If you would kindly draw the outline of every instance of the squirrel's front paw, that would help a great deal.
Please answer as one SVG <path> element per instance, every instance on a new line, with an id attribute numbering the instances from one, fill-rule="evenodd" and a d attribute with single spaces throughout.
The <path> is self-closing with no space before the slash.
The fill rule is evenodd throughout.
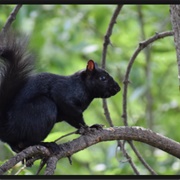
<path id="1" fill-rule="evenodd" d="M 91 126 L 90 127 L 86 125 L 85 126 L 81 126 L 77 131 L 76 133 L 79 134 L 84 135 L 94 132 L 95 130 L 99 130 L 103 129 L 103 127 L 104 125 L 99 124 L 95 124 Z"/>
<path id="2" fill-rule="evenodd" d="M 95 124 L 91 126 L 90 127 L 90 128 L 94 128 L 98 130 L 99 130 L 103 129 L 104 125 L 100 124 Z"/>

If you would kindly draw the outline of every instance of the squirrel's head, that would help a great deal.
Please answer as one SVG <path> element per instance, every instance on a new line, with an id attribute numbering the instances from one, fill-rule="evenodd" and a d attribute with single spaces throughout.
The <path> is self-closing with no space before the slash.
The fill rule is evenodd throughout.
<path id="1" fill-rule="evenodd" d="M 114 95 L 118 92 L 119 92 L 121 88 L 120 87 L 114 79 L 109 75 L 107 71 L 103 70 L 103 69 L 98 67 L 96 63 L 92 60 L 89 60 L 87 64 L 86 70 L 84 71 L 85 75 L 85 79 L 86 85 L 88 89 L 93 97 L 94 98 L 107 98 Z"/>

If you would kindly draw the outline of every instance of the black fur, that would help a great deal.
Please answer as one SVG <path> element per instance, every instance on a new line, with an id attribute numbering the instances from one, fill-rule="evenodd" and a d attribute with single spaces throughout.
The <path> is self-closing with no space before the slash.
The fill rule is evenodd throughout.
<path id="1" fill-rule="evenodd" d="M 27 52 L 26 40 L 17 38 L 13 35 L 7 34 L 9 35 L 0 35 L 0 112 L 0 139 L 9 144 L 14 151 L 18 152 L 31 145 L 37 144 L 44 140 L 51 130 L 56 122 L 65 121 L 74 127 L 78 129 L 82 126 L 86 126 L 83 117 L 83 112 L 88 106 L 94 98 L 106 98 L 115 95 L 120 89 L 120 87 L 106 71 L 100 68 L 91 60 L 89 60 L 86 69 L 79 71 L 72 75 L 68 76 L 63 76 L 47 73 L 33 74 L 34 57 Z"/>

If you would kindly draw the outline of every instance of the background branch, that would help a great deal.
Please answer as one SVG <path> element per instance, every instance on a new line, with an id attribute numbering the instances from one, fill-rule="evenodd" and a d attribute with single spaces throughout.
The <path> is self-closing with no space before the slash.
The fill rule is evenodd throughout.
<path id="1" fill-rule="evenodd" d="M 23 5 L 16 5 L 16 6 L 11 13 L 8 18 L 3 28 L 2 29 L 2 33 L 4 33 L 8 31 L 9 30 L 12 23 L 16 18 L 16 16 L 22 6 Z"/>
<path id="2" fill-rule="evenodd" d="M 145 55 L 146 67 L 145 69 L 147 86 L 146 95 L 147 100 L 146 105 L 147 103 L 146 110 L 146 115 L 147 113 L 146 119 L 148 123 L 148 124 L 152 124 L 148 122 L 152 122 L 153 119 L 152 118 L 152 100 L 150 86 L 150 68 L 150 47 L 147 47 L 144 52 Z M 132 141 L 128 141 L 129 144 L 136 155 L 140 161 L 144 166 L 152 175 L 156 175 L 157 174 L 149 165 L 144 159 L 137 149 Z M 146 39 L 145 36 L 144 23 L 141 5 L 137 5 L 138 17 L 140 25 L 141 34 L 142 38 L 142 40 Z M 148 128 L 152 129 L 152 126 L 148 126 Z"/>
<path id="3" fill-rule="evenodd" d="M 170 5 L 170 11 L 171 21 L 172 27 L 174 31 L 174 41 L 176 49 L 177 60 L 178 70 L 179 87 L 179 91 L 180 89 L 180 5 Z"/>
<path id="4" fill-rule="evenodd" d="M 139 43 L 139 47 L 136 49 L 134 53 L 130 59 L 125 75 L 124 82 L 123 80 L 124 85 L 123 94 L 123 112 L 122 116 L 124 123 L 125 126 L 128 126 L 127 113 L 127 93 L 129 81 L 129 77 L 132 66 L 136 58 L 141 51 L 150 44 L 159 39 L 162 38 L 173 35 L 173 31 L 169 31 L 167 32 L 157 33 L 152 37 L 146 40 Z M 152 174 L 156 174 L 154 170 L 148 165 L 138 151 L 135 147 L 132 141 L 128 141 L 128 142 L 139 159 L 142 163 L 151 173 Z"/>
<path id="5" fill-rule="evenodd" d="M 113 27 L 116 22 L 116 20 L 118 16 L 118 15 L 120 12 L 123 6 L 124 5 L 117 5 L 117 6 L 113 14 L 111 19 L 106 33 L 104 37 L 103 49 L 102 54 L 102 68 L 105 69 L 106 61 L 107 48 L 110 43 L 110 37 L 112 33 Z"/>
<path id="6" fill-rule="evenodd" d="M 102 61 L 101 59 L 102 64 L 102 68 L 105 69 L 106 63 L 106 57 L 108 45 L 110 44 L 110 37 L 112 33 L 113 28 L 119 13 L 120 13 L 121 10 L 123 5 L 117 5 L 117 6 L 113 14 L 109 24 L 105 35 L 104 38 L 103 48 L 102 53 Z M 103 101 L 103 105 L 104 113 L 108 122 L 111 127 L 113 127 L 113 123 L 111 119 L 110 114 L 107 103 L 106 99 L 101 100 Z"/>
<path id="7" fill-rule="evenodd" d="M 168 32 L 157 33 L 153 36 L 146 40 L 139 43 L 139 45 L 130 59 L 125 75 L 123 83 L 124 83 L 123 94 L 123 114 L 122 116 L 124 123 L 125 126 L 128 126 L 127 115 L 127 94 L 129 81 L 129 77 L 132 66 L 136 58 L 141 51 L 150 44 L 154 42 L 159 39 L 169 36 L 171 36 L 175 33 L 172 31 L 166 31 Z"/>
<path id="8" fill-rule="evenodd" d="M 116 20 L 121 10 L 123 5 L 117 5 L 117 6 L 112 16 L 105 35 L 104 38 L 104 40 L 102 54 L 102 68 L 105 69 L 106 65 L 106 57 L 108 46 L 110 43 L 110 36 L 111 36 L 114 25 L 116 22 Z M 117 147 L 119 146 L 127 160 L 130 164 L 132 168 L 136 175 L 138 175 L 140 174 L 132 160 L 132 159 L 129 155 L 124 148 L 123 144 L 119 139 L 117 142 L 118 146 Z M 107 101 L 108 100 L 104 99 L 102 100 L 103 104 L 104 113 L 108 122 L 111 127 L 114 127 L 110 114 L 108 106 Z"/>

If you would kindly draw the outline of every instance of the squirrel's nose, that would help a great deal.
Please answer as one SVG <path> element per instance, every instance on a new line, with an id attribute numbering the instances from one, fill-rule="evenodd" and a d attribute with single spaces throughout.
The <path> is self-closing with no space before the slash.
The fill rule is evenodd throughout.
<path id="1" fill-rule="evenodd" d="M 120 86 L 116 83 L 115 87 L 114 85 L 114 89 L 117 93 L 118 92 L 121 90 Z"/>

